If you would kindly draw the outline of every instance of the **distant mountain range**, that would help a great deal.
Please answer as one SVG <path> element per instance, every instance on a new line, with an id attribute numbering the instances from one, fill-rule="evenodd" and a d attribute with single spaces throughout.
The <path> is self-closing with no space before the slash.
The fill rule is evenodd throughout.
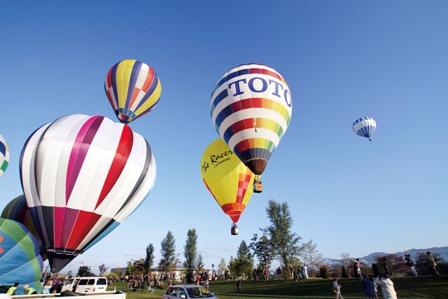
<path id="1" fill-rule="evenodd" d="M 442 259 L 446 261 L 447 259 L 448 261 L 448 246 L 444 246 L 446 247 L 435 247 L 423 249 L 410 249 L 406 251 L 409 255 L 410 253 L 412 260 L 416 260 L 419 252 L 421 252 L 425 253 L 429 251 L 433 254 L 439 254 Z M 391 254 L 403 255 L 404 257 L 404 251 L 401 251 L 393 253 L 379 252 L 375 252 L 363 257 L 354 257 L 352 258 L 357 258 L 361 261 L 363 261 L 369 265 L 373 263 L 375 261 L 375 257 L 377 256 L 381 256 Z M 333 263 L 339 263 L 341 259 L 338 259 L 324 258 L 324 262 Z"/>

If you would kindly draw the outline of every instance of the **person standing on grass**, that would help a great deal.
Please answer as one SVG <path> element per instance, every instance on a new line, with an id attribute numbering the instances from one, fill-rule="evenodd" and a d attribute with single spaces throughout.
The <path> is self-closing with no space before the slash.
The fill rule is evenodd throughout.
<path id="1" fill-rule="evenodd" d="M 397 295 L 395 291 L 393 281 L 388 278 L 387 274 L 378 274 L 378 276 L 375 280 L 376 285 L 380 286 L 383 294 L 384 299 L 397 299 Z"/>
<path id="2" fill-rule="evenodd" d="M 437 276 L 440 276 L 436 267 L 437 267 L 436 261 L 435 260 L 432 254 L 428 251 L 426 253 L 427 255 L 428 265 L 433 274 Z"/>
<path id="3" fill-rule="evenodd" d="M 354 268 L 355 274 L 354 272 L 355 277 L 360 277 L 358 278 L 362 279 L 362 275 L 361 271 L 360 262 L 358 258 L 357 258 L 353 260 L 354 262 Z"/>
<path id="4" fill-rule="evenodd" d="M 371 277 L 367 276 L 361 279 L 364 288 L 364 292 L 367 296 L 367 299 L 378 299 L 377 292 L 377 287 L 374 281 Z"/>
<path id="5" fill-rule="evenodd" d="M 333 293 L 337 296 L 334 298 L 339 299 L 343 299 L 343 297 L 341 293 L 341 288 L 342 286 L 338 284 L 338 278 L 335 277 L 333 283 Z"/>
<path id="6" fill-rule="evenodd" d="M 415 268 L 415 265 L 410 255 L 405 253 L 405 257 L 406 263 L 409 267 L 415 276 L 418 276 L 418 274 Z"/>
<path id="7" fill-rule="evenodd" d="M 304 278 L 304 279 L 308 279 L 307 265 L 305 263 L 302 269 L 303 274 Z"/>
<path id="8" fill-rule="evenodd" d="M 238 279 L 237 284 L 236 282 L 238 293 L 242 292 L 241 291 L 242 283 L 240 279 Z"/>

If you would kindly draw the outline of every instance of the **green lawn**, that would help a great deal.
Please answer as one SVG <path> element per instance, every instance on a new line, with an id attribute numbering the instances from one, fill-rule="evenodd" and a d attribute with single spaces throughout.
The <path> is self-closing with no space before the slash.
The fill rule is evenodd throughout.
<path id="1" fill-rule="evenodd" d="M 273 280 L 265 282 L 248 280 L 243 282 L 242 287 L 242 292 L 238 294 L 236 288 L 236 281 L 210 281 L 210 290 L 221 299 L 253 299 L 280 298 L 284 299 L 289 298 L 335 298 L 331 293 L 332 283 L 332 279 L 309 279 L 296 282 L 289 280 Z M 448 276 L 443 277 L 425 276 L 411 277 L 392 278 L 399 299 L 412 298 L 448 299 Z M 366 298 L 363 292 L 362 283 L 357 279 L 352 278 L 348 279 L 340 279 L 338 284 L 342 285 L 342 295 L 346 298 Z M 157 290 L 153 292 L 142 291 L 132 292 L 127 287 L 127 283 L 116 283 L 114 286 L 127 293 L 127 299 L 149 299 L 156 298 L 161 299 L 166 290 Z M 379 287 L 379 297 L 382 298 L 382 294 Z"/>

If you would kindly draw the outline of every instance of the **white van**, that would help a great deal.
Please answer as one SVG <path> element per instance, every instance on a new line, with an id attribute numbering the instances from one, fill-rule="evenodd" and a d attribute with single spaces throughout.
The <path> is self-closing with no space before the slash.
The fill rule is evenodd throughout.
<path id="1" fill-rule="evenodd" d="M 107 286 L 107 277 L 76 277 L 67 280 L 62 287 L 61 292 L 66 291 L 70 291 L 80 293 L 89 293 L 106 292 Z"/>

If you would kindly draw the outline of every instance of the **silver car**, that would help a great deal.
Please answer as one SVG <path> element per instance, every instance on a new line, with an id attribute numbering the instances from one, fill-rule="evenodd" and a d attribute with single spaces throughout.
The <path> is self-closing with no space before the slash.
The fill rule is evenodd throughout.
<path id="1" fill-rule="evenodd" d="M 197 298 L 203 298 L 218 299 L 214 294 L 210 292 L 202 286 L 196 285 L 190 284 L 192 285 L 174 285 L 168 287 L 166 292 L 161 299 L 176 299 L 180 298 L 184 299 Z"/>

